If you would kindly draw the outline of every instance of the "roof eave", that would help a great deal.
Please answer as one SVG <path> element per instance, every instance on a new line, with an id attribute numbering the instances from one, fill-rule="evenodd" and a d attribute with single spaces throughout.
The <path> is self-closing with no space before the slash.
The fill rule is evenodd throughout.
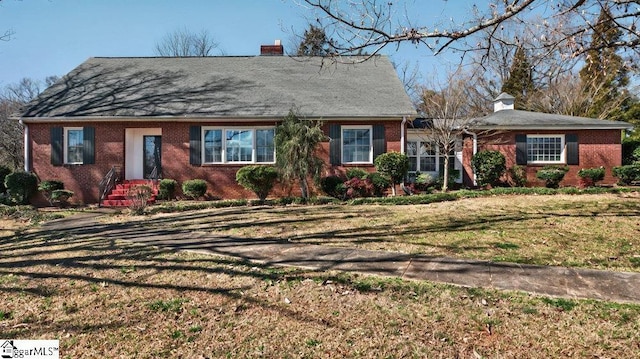
<path id="1" fill-rule="evenodd" d="M 560 131 L 583 130 L 628 130 L 633 129 L 634 126 L 631 125 L 627 126 L 604 126 L 582 125 L 569 125 L 547 126 L 542 127 L 534 125 L 528 126 L 524 125 L 512 126 L 508 126 L 500 125 L 494 126 L 484 125 L 482 126 L 472 126 L 469 128 L 476 130 L 507 130 L 511 131 L 524 130 L 534 130 L 543 131 L 556 130 Z"/>
<path id="2" fill-rule="evenodd" d="M 198 122 L 221 121 L 247 122 L 264 121 L 278 121 L 287 116 L 286 115 L 266 116 L 88 116 L 66 117 L 16 117 L 12 119 L 23 121 L 23 123 L 66 123 L 89 122 Z M 408 114 L 383 115 L 369 116 L 365 115 L 359 116 L 347 115 L 321 116 L 301 115 L 302 117 L 329 121 L 360 121 L 365 120 L 388 121 L 397 121 L 406 118 L 411 118 L 416 117 L 416 114 Z"/>

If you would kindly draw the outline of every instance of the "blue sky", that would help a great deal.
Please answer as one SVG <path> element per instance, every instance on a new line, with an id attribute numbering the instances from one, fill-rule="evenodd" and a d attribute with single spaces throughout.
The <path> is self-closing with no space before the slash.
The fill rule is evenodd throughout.
<path id="1" fill-rule="evenodd" d="M 313 18 L 313 13 L 301 7 L 293 0 L 95 0 L 1 0 L 0 5 L 0 31 L 10 30 L 15 32 L 10 41 L 0 42 L 0 87 L 17 82 L 24 77 L 41 80 L 50 75 L 62 76 L 90 57 L 107 56 L 154 56 L 154 44 L 168 33 L 183 28 L 196 32 L 207 30 L 219 44 L 225 55 L 258 55 L 260 44 L 272 44 L 277 38 L 289 49 L 294 43 L 293 32 L 303 32 L 308 23 L 305 16 Z M 386 52 L 396 64 L 419 65 L 424 78 L 449 63 L 446 57 L 434 58 L 428 49 L 407 44 L 402 46 L 398 52 L 395 47 L 389 47 Z M 424 20 L 434 22 L 442 18 L 463 16 L 471 1 L 416 0 L 407 2 L 413 7 L 408 13 L 420 16 Z"/>

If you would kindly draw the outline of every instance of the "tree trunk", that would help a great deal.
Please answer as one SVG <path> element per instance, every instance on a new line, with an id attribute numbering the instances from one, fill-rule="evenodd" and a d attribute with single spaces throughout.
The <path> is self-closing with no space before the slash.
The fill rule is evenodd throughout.
<path id="1" fill-rule="evenodd" d="M 391 185 L 392 191 L 392 196 L 395 197 L 396 195 L 396 183 L 392 181 Z"/>
<path id="2" fill-rule="evenodd" d="M 445 192 L 448 190 L 449 169 L 449 156 L 445 154 L 444 159 L 444 167 L 442 191 Z M 444 152 L 448 154 L 448 151 Z"/>
<path id="3" fill-rule="evenodd" d="M 309 198 L 309 192 L 307 180 L 306 178 L 300 178 L 300 182 L 301 194 L 302 198 L 307 199 Z"/>

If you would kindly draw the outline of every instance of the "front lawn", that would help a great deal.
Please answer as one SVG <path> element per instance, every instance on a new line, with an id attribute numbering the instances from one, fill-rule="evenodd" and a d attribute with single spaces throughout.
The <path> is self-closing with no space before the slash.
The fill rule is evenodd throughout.
<path id="1" fill-rule="evenodd" d="M 626 195 L 495 197 L 416 206 L 340 206 L 236 207 L 134 217 L 110 215 L 94 225 L 47 232 L 10 228 L 0 236 L 0 337 L 20 339 L 60 339 L 61 358 L 96 357 L 147 358 L 170 357 L 199 358 L 304 358 L 369 357 L 552 358 L 614 357 L 635 358 L 640 349 L 640 305 L 540 297 L 515 292 L 487 290 L 351 274 L 271 267 L 218 257 L 134 245 L 109 234 L 117 225 L 120 236 L 141 236 L 153 233 L 189 233 L 247 238 L 266 238 L 456 256 L 493 258 L 499 255 L 600 268 L 609 267 L 619 270 L 639 270 L 633 259 L 638 253 L 640 198 Z M 582 253 L 591 253 L 590 259 L 578 260 Z"/>
<path id="2" fill-rule="evenodd" d="M 222 236 L 281 240 L 315 244 L 424 254 L 532 264 L 572 266 L 621 271 L 640 271 L 640 196 L 636 193 L 579 195 L 516 195 L 470 198 L 420 205 L 360 205 L 354 206 L 341 204 L 314 206 L 235 207 L 226 209 L 209 209 L 197 211 L 198 215 L 191 211 L 159 214 L 133 218 L 124 216 L 130 224 L 148 225 L 170 231 L 189 229 Z M 113 221 L 121 221 L 123 217 L 113 217 Z"/>

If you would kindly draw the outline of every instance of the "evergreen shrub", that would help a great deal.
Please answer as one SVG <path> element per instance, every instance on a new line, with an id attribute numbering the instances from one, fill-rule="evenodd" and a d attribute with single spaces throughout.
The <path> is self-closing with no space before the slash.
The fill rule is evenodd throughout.
<path id="1" fill-rule="evenodd" d="M 196 199 L 201 198 L 206 194 L 207 188 L 207 184 L 204 180 L 200 179 L 194 179 L 183 182 L 182 187 L 183 194 L 188 197 L 192 199 Z"/>

